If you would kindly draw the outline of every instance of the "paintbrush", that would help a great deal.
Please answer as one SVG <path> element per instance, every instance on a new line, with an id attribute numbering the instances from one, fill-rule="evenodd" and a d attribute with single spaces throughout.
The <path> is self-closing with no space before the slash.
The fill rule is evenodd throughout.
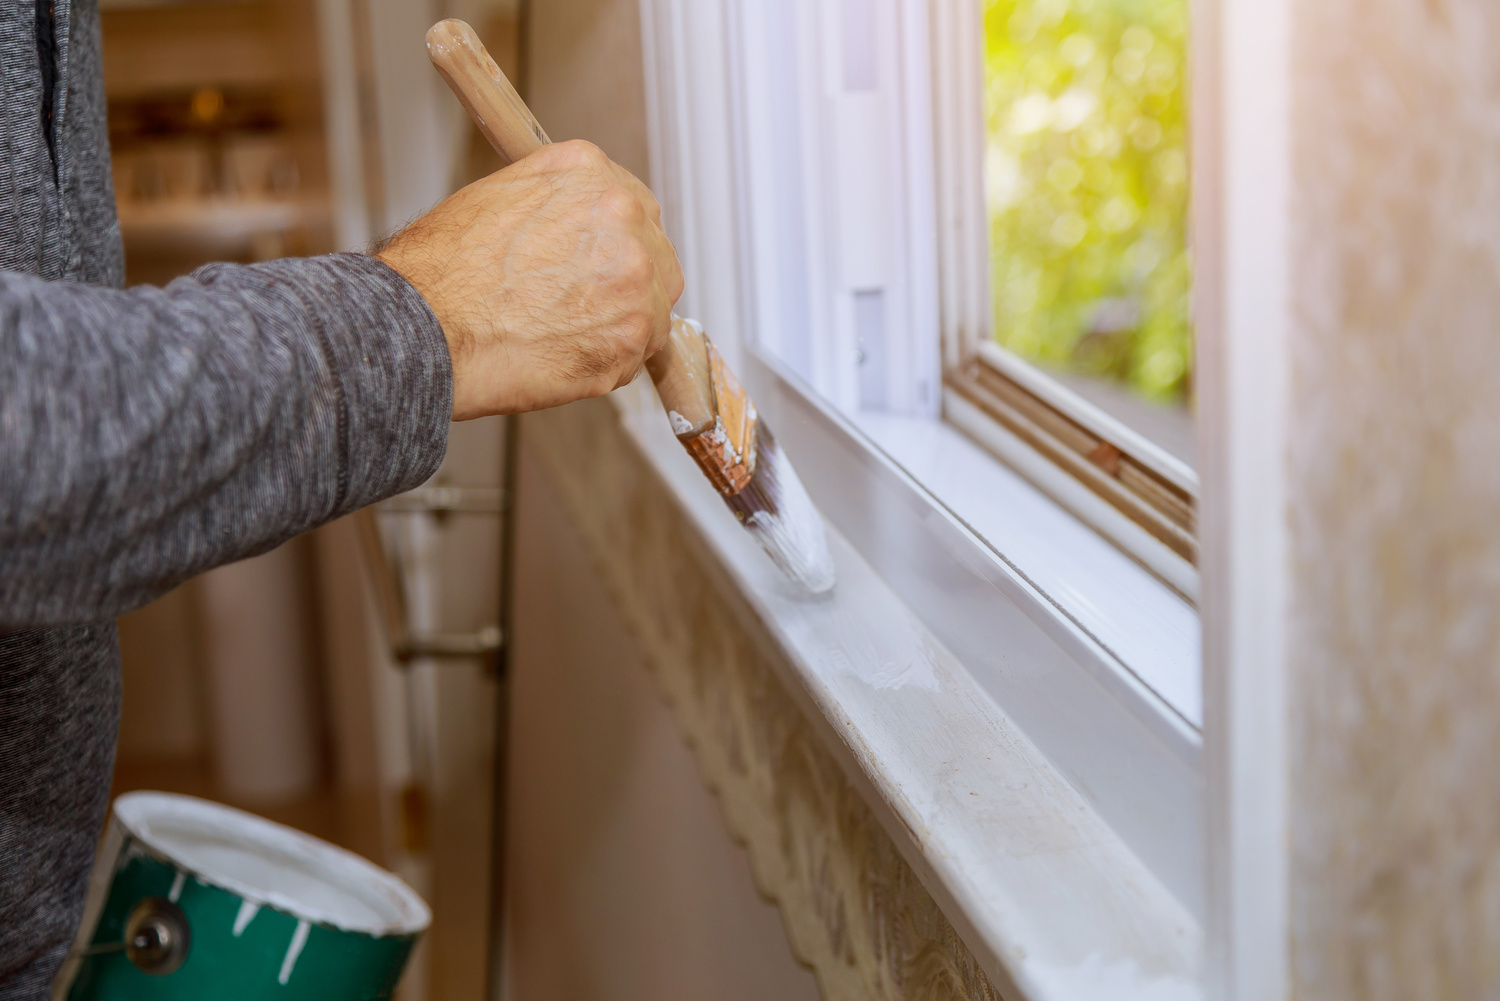
<path id="1" fill-rule="evenodd" d="M 835 577 L 821 516 L 742 387 L 697 322 L 673 315 L 670 341 L 645 364 L 677 438 L 723 498 L 742 525 L 750 531 L 776 565 L 797 585 L 814 595 L 832 589 Z M 517 161 L 551 141 L 468 24 L 454 18 L 436 23 L 425 36 L 431 60 L 494 149 L 507 163 Z"/>

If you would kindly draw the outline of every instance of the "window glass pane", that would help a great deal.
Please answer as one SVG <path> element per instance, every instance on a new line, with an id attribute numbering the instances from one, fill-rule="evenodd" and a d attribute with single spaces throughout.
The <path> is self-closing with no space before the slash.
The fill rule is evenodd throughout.
<path id="1" fill-rule="evenodd" d="M 1183 403 L 1191 392 L 1190 274 L 1186 238 L 1188 175 L 1185 104 L 1186 0 L 995 0 L 986 8 L 986 187 L 990 213 L 997 340 L 1020 356 L 1069 373 L 1102 377 L 1158 403 Z"/>

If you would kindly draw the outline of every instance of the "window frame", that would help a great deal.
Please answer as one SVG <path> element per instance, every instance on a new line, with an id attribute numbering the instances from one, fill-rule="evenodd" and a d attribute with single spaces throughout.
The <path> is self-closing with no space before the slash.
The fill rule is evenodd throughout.
<path id="1" fill-rule="evenodd" d="M 934 137 L 937 213 L 944 223 L 939 241 L 944 417 L 962 429 L 1194 603 L 1199 595 L 1197 516 L 1199 478 L 1191 467 L 996 343 L 990 292 L 989 215 L 984 193 L 983 166 L 986 140 L 982 99 L 984 80 L 982 7 L 966 0 L 932 0 Z"/>
<path id="2" fill-rule="evenodd" d="M 1203 984 L 1182 997 L 1258 998 L 1284 995 L 1289 975 L 1287 754 L 1289 741 L 1286 687 L 1289 551 L 1286 500 L 1291 310 L 1286 262 L 1292 258 L 1291 13 L 1287 0 L 1191 0 L 1196 363 L 1201 504 L 1203 724 L 1197 786 L 1202 801 L 1197 835 L 1204 854 Z M 718 169 L 673 176 L 684 129 L 701 138 L 725 122 L 726 94 L 698 91 L 672 106 L 662 100 L 676 71 L 697 59 L 730 63 L 739 58 L 725 31 L 723 4 L 683 0 L 641 0 L 653 185 L 672 199 L 720 213 L 714 220 L 737 226 L 741 210 L 728 180 L 734 160 L 727 136 L 703 145 L 700 160 Z M 753 354 L 744 341 L 736 284 L 743 279 L 734 230 L 721 231 L 669 212 L 667 222 L 690 274 L 690 300 L 734 361 Z M 969 532 L 966 545 L 940 556 L 975 579 L 999 557 Z M 878 446 L 844 430 L 840 448 L 864 462 L 890 462 Z M 782 426 L 780 434 L 805 474 L 817 473 L 795 427 Z M 933 499 L 931 518 L 962 537 L 968 527 Z M 1132 942 L 1157 930 L 1147 917 L 1124 933 Z M 703 197 L 703 180 L 722 180 L 723 202 Z M 858 504 L 859 483 L 837 486 L 851 504 Z M 958 11 L 978 0 L 931 0 Z M 818 402 L 799 389 L 792 402 L 813 407 Z M 969 933 L 961 912 L 954 922 L 967 940 Z M 827 511 L 826 489 L 813 487 Z M 787 424 L 787 415 L 771 412 L 772 421 Z M 774 404 L 756 381 L 752 390 Z M 1001 933 L 998 946 L 1014 945 Z"/>
<path id="3" fill-rule="evenodd" d="M 1080 397 L 992 341 L 986 341 L 956 369 L 944 374 L 943 416 L 1007 463 L 1193 603 L 1199 598 L 1197 519 L 1199 483 L 1196 471 L 1120 421 Z"/>
<path id="4" fill-rule="evenodd" d="M 803 191 L 810 208 L 793 226 L 777 216 L 759 183 L 772 173 L 768 124 L 789 128 L 801 145 L 790 166 L 804 175 L 820 166 L 808 146 L 821 140 L 822 94 L 806 97 L 793 123 L 766 106 L 768 47 L 793 45 L 797 73 L 827 83 L 807 35 L 826 45 L 833 0 L 805 3 L 734 0 L 688 5 L 679 0 L 642 0 L 651 178 L 689 280 L 680 311 L 700 319 L 743 379 L 827 518 L 1079 790 L 1164 885 L 1194 914 L 1203 917 L 1202 733 L 1078 614 L 1076 601 L 1096 580 L 1041 587 L 1033 570 L 1011 559 L 971 513 L 936 495 L 912 473 L 919 457 L 905 454 L 872 423 L 849 411 L 849 372 L 837 373 L 833 349 L 806 376 L 791 371 L 764 334 L 792 329 L 768 320 L 767 297 L 757 283 L 789 235 L 815 251 L 828 245 L 831 209 Z M 927 207 L 908 208 L 908 219 L 928 219 L 930 241 L 908 255 L 891 280 L 909 282 L 906 302 L 921 302 L 921 284 L 929 287 L 928 311 L 913 310 L 913 342 L 930 347 L 933 373 L 940 373 L 948 341 L 939 337 L 941 256 L 938 219 L 948 220 L 932 197 L 940 170 L 931 118 L 932 46 L 937 23 L 965 7 L 961 0 L 870 0 L 882 10 L 887 32 L 904 32 L 899 48 L 908 99 L 899 112 L 909 129 L 899 153 L 928 164 L 902 167 L 902 189 Z M 1107 614 L 1147 631 L 1158 619 L 1129 603 L 1139 598 L 1175 610 L 1191 584 L 1175 589 L 1127 560 L 1112 583 L 1115 594 L 1133 592 Z M 1063 560 L 1099 541 L 1095 528 L 1066 515 L 1049 521 L 1046 541 Z M 989 456 L 938 415 L 935 398 L 899 414 L 982 460 Z M 971 331 L 982 332 L 989 308 L 974 312 L 984 283 L 972 276 L 952 283 L 966 290 Z M 813 318 L 835 332 L 824 345 L 851 347 L 835 309 L 822 308 Z M 1195 613 L 1189 634 L 1181 637 L 1198 671 Z"/>

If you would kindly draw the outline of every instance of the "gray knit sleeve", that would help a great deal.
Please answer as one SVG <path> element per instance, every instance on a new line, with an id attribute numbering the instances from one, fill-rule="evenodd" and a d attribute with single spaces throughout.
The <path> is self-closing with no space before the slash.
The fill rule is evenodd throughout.
<path id="1" fill-rule="evenodd" d="M 120 614 L 210 567 L 270 549 L 287 538 L 371 502 L 420 484 L 436 470 L 446 449 L 452 390 L 451 360 L 440 327 L 421 295 L 386 265 L 362 254 L 344 254 L 247 266 L 211 265 L 161 288 L 140 287 L 123 291 L 0 272 L 0 629 L 82 622 Z"/>

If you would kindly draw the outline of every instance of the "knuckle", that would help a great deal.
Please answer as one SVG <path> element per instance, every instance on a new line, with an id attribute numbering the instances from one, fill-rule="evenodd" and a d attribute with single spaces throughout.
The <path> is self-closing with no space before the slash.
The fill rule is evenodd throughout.
<path id="1" fill-rule="evenodd" d="M 654 265 L 647 249 L 640 241 L 630 241 L 621 249 L 617 263 L 619 279 L 633 288 L 638 288 L 648 285 L 654 276 Z"/>
<path id="2" fill-rule="evenodd" d="M 577 139 L 567 141 L 564 145 L 568 147 L 568 154 L 578 166 L 600 168 L 609 161 L 600 148 L 593 143 L 586 140 Z"/>
<path id="3" fill-rule="evenodd" d="M 563 169 L 583 169 L 598 166 L 604 159 L 603 153 L 593 144 L 585 140 L 569 140 L 552 144 L 545 148 L 549 161 Z"/>
<path id="4" fill-rule="evenodd" d="M 655 264 L 651 264 L 651 257 L 639 240 L 626 240 L 619 245 L 598 277 L 610 296 L 622 297 L 621 303 L 631 303 L 624 308 L 633 308 L 655 280 Z"/>
<path id="5" fill-rule="evenodd" d="M 637 225 L 644 220 L 644 210 L 637 198 L 622 186 L 615 185 L 608 188 L 600 194 L 601 206 L 611 219 L 629 226 Z"/>

